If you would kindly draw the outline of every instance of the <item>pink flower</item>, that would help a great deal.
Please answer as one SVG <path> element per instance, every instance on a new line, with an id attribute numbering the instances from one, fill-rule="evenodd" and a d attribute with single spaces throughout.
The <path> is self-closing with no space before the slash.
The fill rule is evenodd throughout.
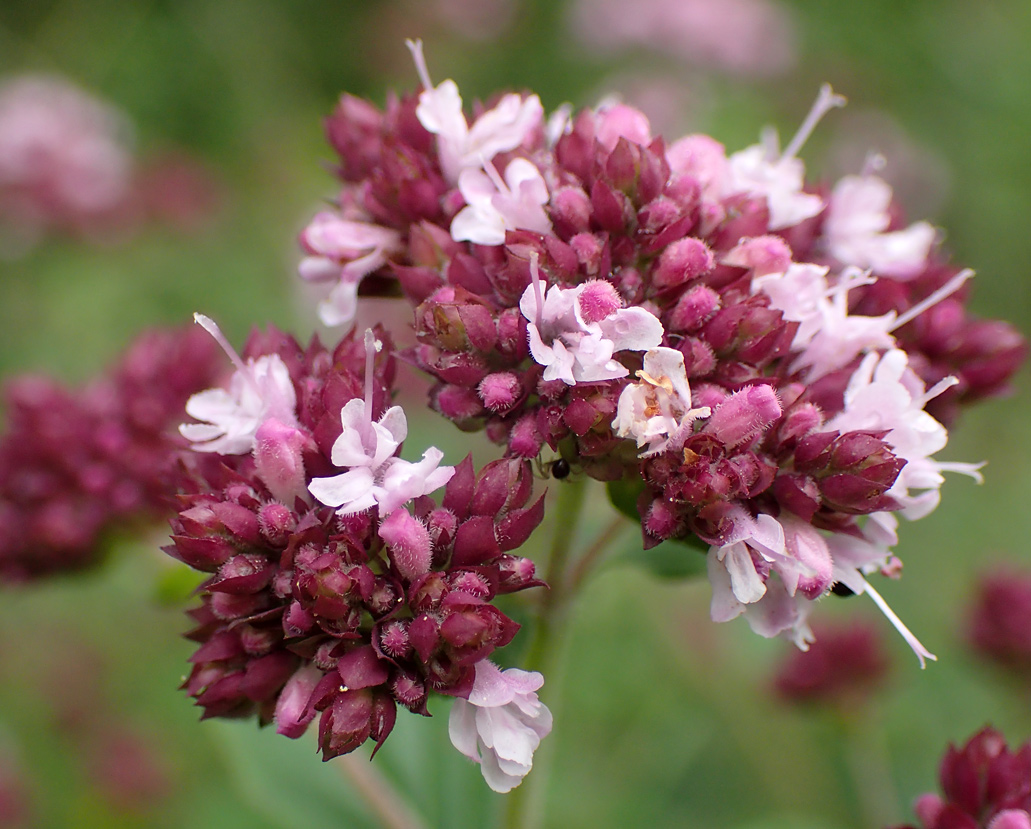
<path id="1" fill-rule="evenodd" d="M 639 448 L 647 444 L 647 449 L 641 455 L 646 457 L 682 446 L 684 438 L 690 433 L 694 419 L 711 415 L 709 406 L 692 408 L 690 387 L 684 366 L 684 354 L 674 349 L 659 347 L 645 352 L 642 370 L 636 372 L 641 383 L 626 385 L 619 398 L 617 414 L 612 426 L 621 437 L 633 437 Z"/>
<path id="2" fill-rule="evenodd" d="M 532 131 L 540 127 L 543 120 L 543 108 L 537 95 L 524 98 L 517 94 L 506 94 L 495 107 L 481 114 L 470 127 L 463 112 L 463 102 L 454 80 L 447 80 L 434 87 L 430 79 L 423 54 L 421 41 L 407 41 L 424 87 L 416 114 L 423 127 L 438 137 L 438 153 L 444 174 L 452 182 L 457 182 L 462 170 L 481 167 L 499 153 L 515 149 L 524 143 Z"/>
<path id="3" fill-rule="evenodd" d="M 467 204 L 455 217 L 451 225 L 451 235 L 457 241 L 468 241 L 484 245 L 499 245 L 504 242 L 506 230 L 524 229 L 544 234 L 552 233 L 552 226 L 544 207 L 550 199 L 547 184 L 534 163 L 520 157 L 508 163 L 502 180 L 492 163 L 486 162 L 485 171 L 471 168 L 464 169 L 459 175 L 458 187 Z"/>
<path id="4" fill-rule="evenodd" d="M 827 268 L 815 265 L 792 263 L 784 273 L 764 275 L 753 280 L 753 291 L 761 291 L 770 297 L 770 306 L 782 311 L 786 320 L 800 323 L 791 347 L 800 354 L 792 365 L 793 369 L 808 369 L 807 378 L 814 380 L 849 364 L 858 355 L 868 350 L 892 348 L 895 343 L 889 332 L 897 325 L 895 315 L 891 313 L 876 318 L 849 313 L 848 292 L 858 286 L 869 284 L 874 280 L 854 269 L 845 269 L 833 289 L 826 281 Z"/>
<path id="5" fill-rule="evenodd" d="M 332 446 L 331 457 L 333 464 L 349 470 L 339 475 L 316 478 L 309 483 L 308 490 L 323 504 L 337 508 L 338 515 L 350 515 L 378 506 L 381 518 L 412 499 L 429 493 L 446 484 L 454 473 L 454 467 L 438 467 L 444 453 L 434 447 L 427 449 L 421 461 L 412 463 L 393 456 L 407 435 L 407 420 L 402 407 L 392 406 L 376 422 L 372 422 L 372 389 L 368 387 L 365 399 L 353 398 L 342 407 L 340 417 L 343 430 Z M 370 332 L 366 331 L 366 346 L 372 356 L 380 348 Z"/>
<path id="6" fill-rule="evenodd" d="M 824 229 L 830 253 L 843 264 L 871 270 L 898 279 L 912 278 L 925 269 L 930 251 L 936 236 L 935 228 L 927 222 L 918 222 L 903 230 L 889 232 L 892 189 L 883 179 L 871 174 L 860 176 L 845 176 L 835 186 L 829 200 Z"/>
<path id="7" fill-rule="evenodd" d="M 301 234 L 301 243 L 310 255 L 302 260 L 298 269 L 301 277 L 311 282 L 337 281 L 328 298 L 319 304 L 319 316 L 323 323 L 331 326 L 346 325 L 352 322 L 356 313 L 358 285 L 363 277 L 377 270 L 386 263 L 389 255 L 400 250 L 401 238 L 399 232 L 374 224 L 346 219 L 329 212 L 318 213 Z"/>
<path id="8" fill-rule="evenodd" d="M 0 87 L 0 205 L 11 221 L 34 233 L 50 224 L 80 226 L 122 205 L 129 195 L 132 166 L 130 125 L 122 113 L 61 78 L 29 75 L 9 80 Z"/>
<path id="9" fill-rule="evenodd" d="M 593 47 L 604 49 L 643 47 L 664 52 L 671 56 L 702 67 L 748 75 L 767 75 L 784 71 L 794 60 L 794 32 L 786 9 L 768 0 L 646 0 L 629 7 L 619 0 L 579 0 L 571 6 L 570 25 L 580 40 Z"/>
<path id="10" fill-rule="evenodd" d="M 771 133 L 773 143 L 754 145 L 730 156 L 723 191 L 725 195 L 740 193 L 766 198 L 769 210 L 769 230 L 777 230 L 793 226 L 806 219 L 816 216 L 823 210 L 824 202 L 819 196 L 803 192 L 804 180 L 804 164 L 795 156 L 820 119 L 831 109 L 845 105 L 845 98 L 834 94 L 830 86 L 825 84 L 805 121 L 783 153 L 779 151 L 775 133 Z"/>
<path id="11" fill-rule="evenodd" d="M 180 424 L 179 431 L 191 444 L 194 451 L 234 455 L 250 453 L 254 446 L 256 433 L 267 420 L 275 418 L 288 427 L 296 424 L 296 394 L 287 368 L 277 354 L 267 355 L 244 363 L 228 343 L 214 322 L 202 314 L 195 314 L 195 320 L 213 335 L 237 366 L 227 389 L 217 388 L 195 393 L 186 403 L 186 413 L 201 423 Z"/>
<path id="12" fill-rule="evenodd" d="M 488 785 L 496 792 L 505 793 L 518 786 L 532 767 L 533 753 L 552 728 L 552 716 L 547 706 L 540 702 L 536 693 L 543 684 L 543 676 L 537 672 L 528 672 L 513 668 L 502 671 L 487 660 L 477 663 L 474 683 L 467 699 L 456 698 L 450 714 L 449 731 L 452 743 L 460 752 L 481 765 L 481 771 Z"/>
<path id="13" fill-rule="evenodd" d="M 902 505 L 904 515 L 912 520 L 925 516 L 935 509 L 940 499 L 939 489 L 944 481 L 942 471 L 961 472 L 981 482 L 980 464 L 935 461 L 931 456 L 945 447 L 948 437 L 945 427 L 924 410 L 926 403 L 954 383 L 955 378 L 947 378 L 929 391 L 909 367 L 906 352 L 893 348 L 883 355 L 869 353 L 854 373 L 845 392 L 844 409 L 827 423 L 828 428 L 844 431 L 860 430 L 887 431 L 885 439 L 899 458 L 905 460 L 906 464 L 888 493 Z M 921 490 L 918 495 L 910 490 Z"/>
<path id="14" fill-rule="evenodd" d="M 619 350 L 645 351 L 660 345 L 663 334 L 662 324 L 654 315 L 639 307 L 623 308 L 615 289 L 608 283 L 598 280 L 567 289 L 551 286 L 544 297 L 535 261 L 532 266 L 533 281 L 520 298 L 519 309 L 528 321 L 530 352 L 536 362 L 545 367 L 544 380 L 561 380 L 568 385 L 585 382 L 597 382 L 626 376 L 630 371 L 612 356 Z"/>

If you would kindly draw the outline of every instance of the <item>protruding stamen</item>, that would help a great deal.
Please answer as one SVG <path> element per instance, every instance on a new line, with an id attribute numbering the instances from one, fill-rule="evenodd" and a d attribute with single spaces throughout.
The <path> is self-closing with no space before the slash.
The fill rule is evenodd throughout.
<path id="1" fill-rule="evenodd" d="M 918 657 L 922 669 L 926 667 L 926 659 L 936 661 L 937 657 L 926 649 L 891 609 L 879 594 L 866 580 L 862 579 L 864 591 L 869 594 L 871 598 L 886 617 L 903 637 Z"/>
<path id="2" fill-rule="evenodd" d="M 374 364 L 376 354 L 382 350 L 382 343 L 377 340 L 371 328 L 365 330 L 364 339 L 366 354 L 366 361 L 364 387 L 364 396 L 365 402 L 364 419 L 367 426 L 371 426 L 373 409 L 374 377 Z"/>
<path id="3" fill-rule="evenodd" d="M 262 392 L 254 378 L 252 370 L 243 360 L 239 354 L 232 346 L 214 321 L 205 315 L 195 312 L 194 321 L 207 331 L 215 340 L 230 359 L 237 371 L 244 381 L 260 399 Z"/>
<path id="4" fill-rule="evenodd" d="M 943 286 L 935 291 L 923 300 L 898 317 L 890 330 L 892 332 L 900 328 L 927 310 L 957 291 L 964 283 L 974 275 L 974 271 L 970 269 L 965 269 L 951 279 Z"/>
<path id="5" fill-rule="evenodd" d="M 216 341 L 227 355 L 240 373 L 244 375 L 249 375 L 249 369 L 238 353 L 232 346 L 223 334 L 217 324 L 210 318 L 198 312 L 194 312 L 194 321 L 207 331 Z"/>
<path id="6" fill-rule="evenodd" d="M 430 79 L 423 52 L 423 45 L 421 39 L 406 39 L 405 44 L 409 49 L 413 57 L 420 80 L 426 91 L 432 90 L 434 87 Z"/>
<path id="7" fill-rule="evenodd" d="M 494 166 L 491 160 L 487 159 L 481 153 L 480 161 L 484 171 L 499 192 L 499 193 L 510 196 L 511 192 L 505 181 Z"/>
<path id="8" fill-rule="evenodd" d="M 974 480 L 977 484 L 984 484 L 984 479 L 979 470 L 987 464 L 986 460 L 978 463 L 948 462 L 937 462 L 937 466 L 940 471 L 954 472 L 954 473 L 966 475 Z"/>
<path id="9" fill-rule="evenodd" d="M 541 330 L 543 322 L 543 307 L 544 303 L 543 299 L 541 281 L 538 266 L 538 255 L 535 251 L 530 254 L 530 263 L 531 279 L 533 288 L 536 307 L 535 323 L 539 332 Z"/>
<path id="10" fill-rule="evenodd" d="M 847 99 L 843 96 L 835 94 L 829 84 L 824 84 L 821 88 L 814 104 L 797 132 L 782 154 L 781 159 L 793 158 L 800 150 L 823 116 L 833 108 L 842 107 L 847 103 Z"/>
<path id="11" fill-rule="evenodd" d="M 930 389 L 926 391 L 919 401 L 920 408 L 925 408 L 927 403 L 942 394 L 949 388 L 960 383 L 958 378 L 950 375 L 937 383 Z"/>

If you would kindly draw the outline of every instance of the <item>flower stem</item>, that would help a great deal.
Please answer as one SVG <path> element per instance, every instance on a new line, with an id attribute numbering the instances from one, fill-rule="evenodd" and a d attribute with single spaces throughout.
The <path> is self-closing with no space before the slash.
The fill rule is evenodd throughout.
<path id="1" fill-rule="evenodd" d="M 554 510 L 555 527 L 548 559 L 545 580 L 549 586 L 542 598 L 534 631 L 524 664 L 525 670 L 546 670 L 553 656 L 554 642 L 553 630 L 567 602 L 566 589 L 566 569 L 570 556 L 570 552 L 585 498 L 586 489 L 584 480 L 573 480 L 561 486 Z"/>
<path id="2" fill-rule="evenodd" d="M 572 581 L 565 576 L 574 539 L 585 501 L 586 480 L 571 480 L 560 486 L 553 514 L 555 518 L 554 532 L 546 566 L 545 580 L 549 586 L 539 605 L 534 631 L 523 666 L 526 670 L 543 672 L 548 683 L 547 696 L 553 701 L 558 699 L 561 683 L 556 659 L 563 639 L 563 621 L 570 596 L 567 588 Z M 506 796 L 503 825 L 509 829 L 528 829 L 538 824 L 543 803 L 543 787 L 548 779 L 547 768 L 552 750 L 551 742 L 546 740 L 537 753 L 533 770 L 521 784 Z M 550 705 L 554 713 L 556 706 L 552 701 Z"/>
<path id="3" fill-rule="evenodd" d="M 882 826 L 890 824 L 898 818 L 897 812 L 899 799 L 889 768 L 887 748 L 883 728 L 870 715 L 860 718 L 845 716 L 839 717 L 838 726 L 842 735 L 841 745 L 853 790 L 861 812 L 861 819 L 857 822 L 862 826 Z"/>
<path id="4" fill-rule="evenodd" d="M 425 824 L 408 807 L 400 795 L 382 774 L 363 756 L 356 754 L 347 754 L 336 763 L 345 778 L 362 798 L 366 806 L 375 816 L 385 829 L 425 829 Z"/>

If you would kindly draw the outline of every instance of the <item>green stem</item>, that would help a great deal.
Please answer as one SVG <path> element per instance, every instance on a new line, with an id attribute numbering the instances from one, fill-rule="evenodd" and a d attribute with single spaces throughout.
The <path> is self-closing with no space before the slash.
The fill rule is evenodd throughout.
<path id="1" fill-rule="evenodd" d="M 613 539 L 618 537 L 622 531 L 631 526 L 622 514 L 617 514 L 613 519 L 598 535 L 595 540 L 574 565 L 571 569 L 568 581 L 568 594 L 573 597 L 578 593 L 581 586 L 604 554 L 609 548 Z"/>
<path id="2" fill-rule="evenodd" d="M 349 754 L 337 761 L 338 767 L 345 778 L 364 800 L 365 804 L 385 829 L 425 829 L 425 824 L 408 806 L 398 792 L 380 772 L 363 755 Z"/>
<path id="3" fill-rule="evenodd" d="M 541 600 L 533 636 L 524 661 L 524 669 L 543 671 L 550 667 L 555 643 L 553 633 L 556 625 L 567 602 L 566 589 L 566 569 L 581 512 L 585 501 L 586 480 L 572 480 L 562 485 L 554 508 L 555 526 L 544 579 L 549 586 Z"/>
<path id="4" fill-rule="evenodd" d="M 548 684 L 547 696 L 554 700 L 558 699 L 557 690 L 560 686 L 556 657 L 562 637 L 562 623 L 568 603 L 566 571 L 574 538 L 585 501 L 586 480 L 573 480 L 560 485 L 557 502 L 553 508 L 554 530 L 546 567 L 545 580 L 549 586 L 540 603 L 533 635 L 523 665 L 524 669 L 542 671 Z M 521 784 L 506 796 L 503 825 L 509 829 L 529 829 L 539 822 L 543 796 L 543 787 L 547 780 L 547 768 L 551 753 L 551 743 L 547 739 L 537 753 L 533 770 Z"/>
<path id="5" fill-rule="evenodd" d="M 841 744 L 852 787 L 861 813 L 860 826 L 886 826 L 897 820 L 899 798 L 889 768 L 889 756 L 883 729 L 874 716 L 868 711 L 866 716 L 858 717 L 845 714 L 838 716 L 838 726 L 842 735 Z"/>

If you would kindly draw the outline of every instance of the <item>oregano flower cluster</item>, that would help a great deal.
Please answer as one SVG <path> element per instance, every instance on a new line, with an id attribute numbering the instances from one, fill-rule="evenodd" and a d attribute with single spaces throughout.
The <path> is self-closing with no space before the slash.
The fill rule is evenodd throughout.
<path id="1" fill-rule="evenodd" d="M 812 637 L 807 621 L 813 602 L 833 589 L 869 594 L 921 658 L 933 658 L 880 598 L 867 576 L 898 576 L 902 563 L 893 555 L 899 516 L 918 519 L 935 509 L 946 471 L 979 478 L 978 465 L 937 460 L 959 407 L 1002 391 L 1027 350 L 1023 339 L 1006 323 L 975 320 L 964 307 L 972 272 L 950 264 L 930 223 L 906 224 L 873 155 L 863 170 L 830 186 L 808 185 L 799 152 L 820 119 L 845 101 L 825 86 L 795 137 L 781 150 L 775 135 L 733 154 L 711 137 L 695 134 L 672 141 L 653 135 L 645 115 L 620 103 L 546 116 L 537 95 L 508 93 L 467 115 L 454 81 L 433 84 L 419 43 L 409 43 L 422 84 L 421 92 L 388 100 L 385 111 L 346 95 L 326 123 L 340 184 L 336 210 L 321 213 L 300 236 L 308 254 L 300 274 L 332 283 L 321 316 L 329 325 L 348 319 L 359 291 L 402 294 L 413 307 L 418 344 L 402 356 L 435 379 L 430 406 L 465 431 L 483 429 L 509 458 L 567 463 L 575 473 L 608 482 L 616 501 L 635 500 L 645 548 L 672 539 L 704 549 L 713 590 L 712 617 L 719 622 L 743 615 L 762 636 L 786 636 L 804 648 Z"/>
<path id="2" fill-rule="evenodd" d="M 140 502 L 164 504 L 177 491 L 168 555 L 203 573 L 189 638 L 198 644 L 184 688 L 209 717 L 254 717 L 297 739 L 315 722 L 325 760 L 388 739 L 400 709 L 429 716 L 438 696 L 451 697 L 450 738 L 499 793 L 520 785 L 553 721 L 538 695 L 544 676 L 491 661 L 520 631 L 495 599 L 543 584 L 527 545 L 545 512 L 534 478 L 553 471 L 552 490 L 589 478 L 606 483 L 612 503 L 640 524 L 643 547 L 682 542 L 682 556 L 705 556 L 715 622 L 743 616 L 757 633 L 809 647 L 813 604 L 829 592 L 867 594 L 923 660 L 935 658 L 883 601 L 870 579 L 899 576 L 898 519 L 918 520 L 936 509 L 946 472 L 981 478 L 978 464 L 941 461 L 950 426 L 963 406 L 1002 392 L 1027 351 L 1023 338 L 1005 322 L 976 320 L 965 308 L 972 271 L 951 265 L 932 224 L 904 222 L 874 155 L 862 171 L 833 184 L 809 184 L 799 153 L 822 118 L 845 102 L 825 85 L 798 131 L 782 150 L 775 134 L 734 153 L 706 134 L 666 141 L 634 108 L 617 103 L 547 114 L 536 94 L 508 93 L 468 109 L 452 79 L 434 85 L 419 42 L 409 43 L 422 89 L 388 100 L 384 110 L 346 94 L 326 123 L 340 189 L 332 208 L 318 213 L 301 233 L 300 277 L 325 286 L 320 319 L 347 332 L 335 345 L 303 344 L 276 329 L 253 333 L 239 355 L 210 318 L 197 314 L 206 346 L 173 344 L 171 363 L 143 357 L 143 390 L 130 383 L 107 400 L 153 415 L 130 448 L 148 446 L 160 493 L 143 474 L 129 479 Z M 69 398 L 47 386 L 27 387 L 15 400 L 12 433 L 32 438 L 0 450 L 0 464 L 31 484 L 0 490 L 0 567 L 30 575 L 79 564 L 108 514 L 75 520 L 116 490 L 111 451 L 95 464 L 77 460 L 134 428 L 138 418 L 84 418 L 68 427 Z M 402 456 L 409 416 L 393 399 L 398 362 L 432 377 L 429 408 L 462 430 L 485 432 L 501 456 L 477 468 L 470 456 L 456 464 L 433 446 Z M 411 306 L 416 345 L 398 350 L 384 327 L 350 331 L 361 295 L 391 295 Z M 11 546 L 17 509 L 46 516 L 40 561 Z M 212 340 L 221 345 L 234 369 L 212 368 Z M 930 827 L 948 810 L 936 801 L 920 817 Z"/>

